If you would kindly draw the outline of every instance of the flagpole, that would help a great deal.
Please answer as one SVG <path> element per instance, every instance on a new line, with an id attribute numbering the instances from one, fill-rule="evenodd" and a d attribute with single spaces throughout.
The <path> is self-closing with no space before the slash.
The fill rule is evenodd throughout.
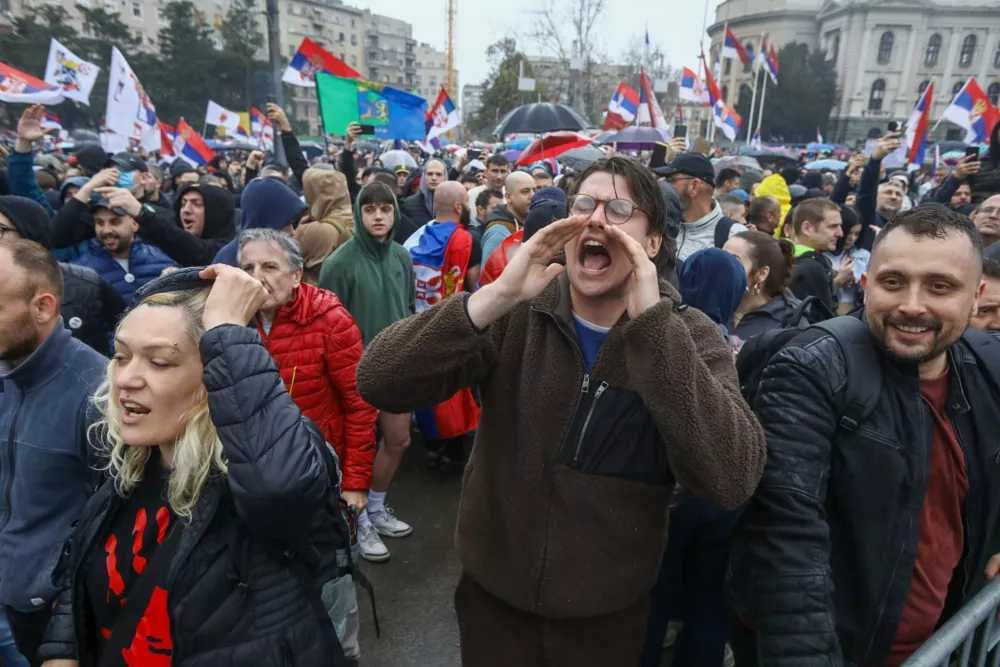
<path id="1" fill-rule="evenodd" d="M 753 126 L 753 119 L 756 102 L 759 74 L 759 68 L 754 68 L 753 77 L 754 75 L 754 82 L 753 93 L 749 118 L 749 123 L 745 145 L 750 145 L 754 127 Z"/>
<path id="2" fill-rule="evenodd" d="M 759 111 L 757 127 L 758 131 L 762 126 L 762 120 L 765 98 L 766 96 L 767 82 L 770 76 L 765 73 L 761 94 L 761 101 Z"/>

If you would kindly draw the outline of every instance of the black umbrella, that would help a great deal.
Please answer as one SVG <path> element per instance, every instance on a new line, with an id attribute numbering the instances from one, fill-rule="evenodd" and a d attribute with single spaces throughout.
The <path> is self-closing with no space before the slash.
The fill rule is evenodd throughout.
<path id="1" fill-rule="evenodd" d="M 561 165 L 576 171 L 582 171 L 592 163 L 603 158 L 605 154 L 600 149 L 591 145 L 588 145 L 570 150 L 560 155 L 556 158 Z"/>
<path id="2" fill-rule="evenodd" d="M 506 135 L 517 133 L 526 133 L 541 134 L 558 130 L 570 130 L 577 131 L 593 127 L 589 121 L 571 108 L 562 104 L 550 103 L 536 103 L 521 106 L 507 113 L 494 130 L 493 134 L 502 138 Z"/>

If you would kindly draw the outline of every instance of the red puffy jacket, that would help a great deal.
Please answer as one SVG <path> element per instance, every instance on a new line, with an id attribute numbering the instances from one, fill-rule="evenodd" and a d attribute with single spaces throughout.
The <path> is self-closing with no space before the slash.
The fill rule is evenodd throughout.
<path id="1" fill-rule="evenodd" d="M 361 335 L 352 316 L 333 293 L 302 282 L 289 304 L 278 310 L 269 333 L 265 333 L 258 320 L 258 330 L 269 352 L 278 364 L 280 375 L 294 401 L 306 416 L 314 421 L 337 453 L 343 475 L 342 486 L 344 490 L 364 491 L 369 489 L 375 452 L 375 429 L 377 411 L 359 396 L 356 386 L 356 368 L 363 352 Z"/>

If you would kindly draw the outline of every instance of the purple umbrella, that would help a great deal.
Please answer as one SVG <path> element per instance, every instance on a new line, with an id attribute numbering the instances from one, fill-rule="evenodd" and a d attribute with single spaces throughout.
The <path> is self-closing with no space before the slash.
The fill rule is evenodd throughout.
<path id="1" fill-rule="evenodd" d="M 505 157 L 511 162 L 515 162 L 519 158 L 523 151 L 516 149 L 509 149 L 502 152 L 501 154 Z"/>
<path id="2" fill-rule="evenodd" d="M 611 136 L 604 139 L 604 144 L 617 145 L 617 149 L 632 150 L 651 150 L 656 142 L 668 143 L 672 137 L 664 130 L 659 128 L 631 126 L 621 130 Z"/>

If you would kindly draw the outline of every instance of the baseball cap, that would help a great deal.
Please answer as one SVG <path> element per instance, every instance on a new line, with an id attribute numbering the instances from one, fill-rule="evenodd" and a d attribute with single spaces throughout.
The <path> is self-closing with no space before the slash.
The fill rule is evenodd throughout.
<path id="1" fill-rule="evenodd" d="M 748 193 L 742 189 L 735 189 L 728 193 L 744 202 L 749 202 L 750 198 Z"/>
<path id="2" fill-rule="evenodd" d="M 78 167 L 83 170 L 86 175 L 91 176 L 95 175 L 105 167 L 109 160 L 109 154 L 99 144 L 87 144 L 78 150 L 74 155 L 69 158 L 69 163 Z"/>
<path id="3" fill-rule="evenodd" d="M 142 158 L 135 154 L 127 152 L 120 152 L 113 155 L 108 165 L 116 167 L 123 172 L 135 171 L 148 172 L 148 168 L 145 162 Z"/>
<path id="4" fill-rule="evenodd" d="M 117 216 L 126 215 L 125 210 L 118 207 L 112 207 L 106 198 L 102 195 L 94 195 L 88 203 L 88 209 L 92 212 L 100 208 L 106 208 L 112 211 Z"/>
<path id="5" fill-rule="evenodd" d="M 657 175 L 668 176 L 675 174 L 685 174 L 703 181 L 714 187 L 715 171 L 713 165 L 706 156 L 695 152 L 682 152 L 673 161 L 666 165 L 653 170 Z"/>

